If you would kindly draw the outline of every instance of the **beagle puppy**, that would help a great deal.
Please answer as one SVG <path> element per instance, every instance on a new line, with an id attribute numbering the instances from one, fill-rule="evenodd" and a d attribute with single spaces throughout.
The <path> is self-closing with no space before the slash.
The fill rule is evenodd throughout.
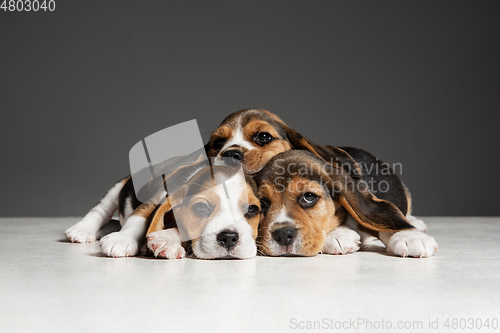
<path id="1" fill-rule="evenodd" d="M 385 245 L 389 254 L 405 257 L 430 257 L 437 249 L 437 244 L 434 239 L 425 233 L 423 222 L 415 219 L 408 219 L 411 200 L 404 187 L 392 170 L 382 173 L 369 170 L 380 170 L 373 167 L 384 164 L 365 151 L 348 147 L 342 149 L 330 147 L 331 163 L 308 151 L 294 150 L 281 153 L 272 158 L 266 166 L 254 176 L 259 192 L 263 217 L 260 225 L 258 242 L 261 250 L 264 254 L 272 256 L 313 256 L 319 253 L 338 254 L 345 254 L 359 250 L 360 232 L 366 232 L 379 238 Z M 347 220 L 358 232 L 347 226 Z"/>
<path id="2" fill-rule="evenodd" d="M 184 257 L 186 252 L 182 246 L 181 233 L 184 233 L 184 240 L 189 240 L 194 255 L 201 259 L 232 258 L 244 259 L 254 257 L 257 251 L 255 243 L 260 214 L 260 203 L 256 195 L 256 186 L 252 178 L 237 170 L 242 170 L 236 166 L 211 166 L 206 160 L 197 163 L 181 167 L 167 177 L 160 185 L 155 197 L 149 202 L 140 204 L 135 195 L 132 179 L 128 177 L 117 183 L 91 211 L 78 223 L 66 231 L 67 237 L 73 242 L 89 242 L 95 240 L 95 236 L 101 225 L 109 221 L 115 210 L 119 209 L 119 216 L 122 229 L 101 238 L 100 245 L 103 253 L 112 257 L 121 257 L 138 255 L 147 234 L 147 246 L 156 256 L 171 259 L 178 259 Z M 162 183 L 168 183 L 168 193 Z"/>
<path id="3" fill-rule="evenodd" d="M 186 170 L 179 176 L 186 181 L 177 189 L 173 188 L 174 193 L 168 196 L 168 200 L 159 206 L 153 215 L 152 221 L 147 233 L 147 245 L 157 258 L 179 259 L 185 256 L 186 252 L 182 245 L 182 240 L 190 240 L 190 247 L 195 257 L 203 259 L 230 258 L 245 259 L 254 257 L 257 252 L 255 243 L 258 233 L 258 227 L 260 216 L 260 203 L 257 197 L 257 189 L 254 181 L 242 172 L 234 172 L 242 169 L 226 166 L 208 166 L 201 167 L 195 166 Z M 167 223 L 175 219 L 175 227 L 165 229 Z"/>

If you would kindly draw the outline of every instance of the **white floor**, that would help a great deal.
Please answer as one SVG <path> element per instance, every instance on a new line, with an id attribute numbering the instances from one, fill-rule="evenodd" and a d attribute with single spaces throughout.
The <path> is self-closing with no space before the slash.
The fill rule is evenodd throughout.
<path id="1" fill-rule="evenodd" d="M 103 257 L 97 244 L 72 244 L 65 241 L 64 230 L 78 220 L 74 218 L 1 218 L 0 223 L 0 332 L 132 332 L 208 332 L 270 332 L 293 331 L 316 326 L 320 331 L 383 332 L 389 328 L 393 331 L 437 332 L 446 330 L 445 323 L 449 318 L 450 332 L 458 332 L 466 319 L 469 326 L 476 318 L 475 326 L 489 318 L 490 325 L 500 318 L 500 218 L 425 218 L 431 235 L 435 237 L 441 249 L 434 258 L 422 259 L 398 258 L 389 256 L 380 248 L 374 245 L 375 252 L 364 251 L 344 256 L 320 255 L 313 258 L 276 258 L 260 257 L 250 260 L 226 260 L 208 261 L 189 259 L 169 261 L 143 257 L 116 259 Z M 398 330 L 399 326 L 415 329 Z"/>

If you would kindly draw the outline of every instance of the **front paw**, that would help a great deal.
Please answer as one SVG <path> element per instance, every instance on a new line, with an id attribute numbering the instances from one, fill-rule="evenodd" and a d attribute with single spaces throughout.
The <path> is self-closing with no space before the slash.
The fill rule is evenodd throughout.
<path id="1" fill-rule="evenodd" d="M 351 253 L 359 250 L 360 244 L 360 235 L 355 231 L 348 227 L 344 226 L 341 226 L 326 235 L 325 244 L 322 252 L 328 254 L 334 254 L 334 255 Z"/>
<path id="2" fill-rule="evenodd" d="M 96 236 L 97 232 L 94 227 L 92 227 L 87 224 L 83 222 L 79 222 L 66 230 L 65 233 L 67 239 L 74 243 L 90 243 L 96 241 Z"/>
<path id="3" fill-rule="evenodd" d="M 387 249 L 388 253 L 395 256 L 408 257 L 415 257 L 419 258 L 432 256 L 438 249 L 437 243 L 434 238 L 422 232 L 413 230 L 399 231 L 390 237 Z"/>
<path id="4" fill-rule="evenodd" d="M 168 229 L 150 233 L 147 236 L 147 247 L 153 252 L 155 257 L 171 259 L 180 259 L 184 257 L 186 253 L 184 248 L 182 246 L 180 237 L 178 231 L 174 229 Z"/>
<path id="5" fill-rule="evenodd" d="M 121 232 L 115 232 L 101 238 L 99 245 L 101 246 L 102 253 L 108 256 L 113 257 L 127 257 L 134 256 L 138 254 L 140 250 L 140 245 L 138 241 L 134 238 L 128 235 Z"/>

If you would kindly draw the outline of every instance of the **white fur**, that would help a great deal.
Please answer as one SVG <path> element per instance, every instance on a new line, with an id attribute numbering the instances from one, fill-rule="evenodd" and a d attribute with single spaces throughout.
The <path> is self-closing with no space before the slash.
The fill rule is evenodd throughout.
<path id="1" fill-rule="evenodd" d="M 392 255 L 404 257 L 415 257 L 419 258 L 432 256 L 438 249 L 438 246 L 433 237 L 419 231 L 413 230 L 407 230 L 405 231 L 401 231 L 394 234 L 385 242 L 383 241 L 387 248 L 388 253 Z"/>
<path id="2" fill-rule="evenodd" d="M 285 207 L 283 207 L 274 219 L 273 223 L 284 223 L 288 222 L 290 223 L 294 223 L 294 220 L 290 217 L 289 216 Z"/>
<path id="3" fill-rule="evenodd" d="M 250 258 L 255 256 L 257 251 L 253 235 L 252 229 L 245 218 L 239 203 L 245 199 L 248 203 L 246 183 L 244 177 L 238 173 L 225 182 L 229 195 L 228 201 L 224 188 L 222 184 L 216 187 L 215 191 L 220 200 L 220 208 L 218 214 L 213 217 L 207 224 L 201 236 L 195 243 L 193 247 L 193 252 L 198 258 L 209 259 L 227 256 L 232 256 L 238 258 Z M 217 234 L 223 231 L 233 231 L 238 233 L 239 239 L 236 245 L 232 249 L 228 250 L 219 244 L 217 240 Z"/>
<path id="4" fill-rule="evenodd" d="M 151 233 L 147 235 L 147 245 L 150 250 L 154 252 L 155 257 L 165 258 L 170 259 L 180 259 L 184 257 L 186 253 L 184 248 L 182 246 L 181 238 L 179 232 L 177 228 L 171 228 Z"/>
<path id="5" fill-rule="evenodd" d="M 360 235 L 355 231 L 346 225 L 341 225 L 326 235 L 324 247 L 322 252 L 324 253 L 337 255 L 351 253 L 359 250 L 360 242 Z"/>
<path id="6" fill-rule="evenodd" d="M 293 241 L 293 243 L 287 246 L 281 245 L 275 241 L 273 237 L 270 237 L 268 241 L 268 248 L 271 255 L 279 255 L 288 253 L 291 254 L 300 254 L 301 249 L 302 245 L 302 238 L 299 230 L 296 236 Z M 284 224 L 287 226 L 295 227 L 295 223 L 293 219 L 289 216 L 286 208 L 282 207 L 278 214 L 273 218 L 273 220 L 268 227 L 272 229 L 274 224 Z"/>
<path id="7" fill-rule="evenodd" d="M 360 236 L 360 241 L 365 244 L 368 243 L 378 240 L 377 238 L 366 232 L 361 228 L 361 226 L 357 220 L 356 220 L 349 214 L 345 222 L 345 225 L 351 228 L 357 232 Z"/>
<path id="8" fill-rule="evenodd" d="M 126 179 L 115 184 L 105 195 L 101 201 L 88 212 L 82 220 L 73 226 L 67 229 L 65 233 L 67 238 L 72 242 L 79 243 L 89 243 L 95 241 L 98 230 L 109 221 L 118 207 L 118 200 L 120 192 L 126 181 Z"/>
<path id="9" fill-rule="evenodd" d="M 423 220 L 419 219 L 411 215 L 407 215 L 406 217 L 409 223 L 413 225 L 417 230 L 423 232 L 427 232 L 427 227 Z"/>
<path id="10" fill-rule="evenodd" d="M 217 242 L 217 233 L 212 233 L 204 235 L 194 244 L 193 251 L 196 256 L 203 259 L 210 259 L 228 256 L 244 259 L 255 257 L 257 251 L 255 242 L 252 236 L 252 230 L 245 218 L 223 229 L 225 230 L 237 232 L 239 236 L 238 244 L 229 251 Z"/>
<path id="11" fill-rule="evenodd" d="M 248 141 L 243 137 L 243 132 L 241 127 L 240 124 L 234 132 L 233 130 L 233 134 L 231 137 L 226 143 L 221 150 L 220 154 L 226 150 L 228 148 L 232 146 L 237 146 L 248 149 L 249 150 L 255 149 L 255 147 Z"/>
<path id="12" fill-rule="evenodd" d="M 126 220 L 130 217 L 133 212 L 132 200 L 130 196 L 125 199 L 123 211 L 124 214 L 119 214 L 119 218 L 120 224 L 122 227 L 124 225 Z"/>
<path id="13" fill-rule="evenodd" d="M 100 243 L 102 253 L 111 257 L 123 257 L 134 256 L 140 253 L 140 244 L 145 235 L 147 227 L 147 220 L 143 217 L 139 215 L 132 215 L 126 220 L 125 224 L 119 232 L 115 232 L 101 238 Z"/>
<path id="14" fill-rule="evenodd" d="M 404 257 L 412 257 L 423 258 L 432 256 L 438 249 L 438 245 L 434 238 L 426 234 L 427 228 L 424 222 L 408 214 L 407 219 L 417 230 L 406 230 L 393 233 L 383 232 L 379 232 L 379 237 L 386 247 L 389 254 Z"/>

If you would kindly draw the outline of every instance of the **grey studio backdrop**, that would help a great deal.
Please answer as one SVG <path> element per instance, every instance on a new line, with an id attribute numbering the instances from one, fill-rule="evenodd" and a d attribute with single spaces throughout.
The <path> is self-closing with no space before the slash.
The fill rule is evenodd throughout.
<path id="1" fill-rule="evenodd" d="M 498 114 L 500 110 L 499 61 L 500 57 L 498 1 L 135 1 L 56 1 L 56 12 L 21 13 L 0 11 L 0 137 L 1 216 L 83 216 L 115 182 L 129 173 L 128 152 L 134 144 L 154 132 L 190 119 L 198 119 L 204 139 L 229 113 L 245 108 L 264 108 L 276 113 L 291 126 L 315 142 L 341 146 L 346 145 L 364 148 L 387 162 L 403 164 L 402 178 L 413 192 L 415 215 L 500 215 L 497 192 L 500 181 L 499 166 Z"/>

